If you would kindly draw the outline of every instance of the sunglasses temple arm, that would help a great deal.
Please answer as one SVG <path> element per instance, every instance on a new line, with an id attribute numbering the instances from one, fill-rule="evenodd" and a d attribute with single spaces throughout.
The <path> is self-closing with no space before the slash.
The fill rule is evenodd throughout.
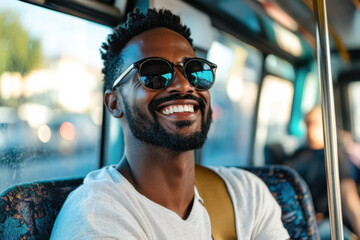
<path id="1" fill-rule="evenodd" d="M 113 89 L 122 81 L 131 70 L 135 67 L 133 63 L 132 65 L 127 68 L 114 82 L 112 88 Z"/>

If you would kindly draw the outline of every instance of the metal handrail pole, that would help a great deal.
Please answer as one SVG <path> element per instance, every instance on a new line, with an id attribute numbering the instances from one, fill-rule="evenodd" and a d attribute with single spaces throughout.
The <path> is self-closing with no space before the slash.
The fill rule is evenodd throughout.
<path id="1" fill-rule="evenodd" d="M 337 138 L 335 112 L 332 75 L 331 72 L 330 50 L 326 7 L 326 0 L 313 0 L 316 30 L 316 42 L 319 77 L 322 109 L 322 118 L 324 134 L 325 158 L 327 182 L 327 188 L 329 207 L 329 211 L 331 235 L 331 239 L 339 240 L 343 240 L 343 228 L 341 206 L 339 172 L 338 161 Z"/>

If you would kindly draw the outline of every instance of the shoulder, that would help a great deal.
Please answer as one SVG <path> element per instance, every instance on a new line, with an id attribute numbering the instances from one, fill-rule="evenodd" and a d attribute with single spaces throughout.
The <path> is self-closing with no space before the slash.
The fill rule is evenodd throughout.
<path id="1" fill-rule="evenodd" d="M 296 158 L 304 156 L 302 155 L 307 155 L 315 153 L 314 152 L 314 150 L 313 150 L 306 145 L 304 146 L 303 146 L 297 149 L 290 157 L 291 158 Z"/>
<path id="2" fill-rule="evenodd" d="M 243 169 L 231 167 L 230 168 L 222 167 L 218 168 L 210 168 L 213 170 L 223 179 L 226 184 L 229 193 L 235 205 L 239 205 L 241 208 L 245 205 L 250 208 L 251 207 L 256 208 L 260 206 L 270 198 L 273 203 L 273 197 L 265 183 L 258 177 L 252 173 Z"/>
<path id="3" fill-rule="evenodd" d="M 105 208 L 110 206 L 115 203 L 120 204 L 126 201 L 133 189 L 131 185 L 113 166 L 109 166 L 90 172 L 85 178 L 83 184 L 77 189 L 70 193 L 64 205 L 62 210 L 66 210 L 68 208 L 74 208 L 73 205 L 84 205 L 82 210 L 94 207 L 99 208 Z M 102 203 L 107 203 L 106 205 L 102 205 Z"/>
<path id="4" fill-rule="evenodd" d="M 125 194 L 129 190 L 129 186 L 127 186 L 125 178 L 119 173 L 111 166 L 108 166 L 91 172 L 85 177 L 83 184 L 73 191 L 68 197 L 63 207 L 64 208 L 71 206 L 75 203 L 78 204 L 83 204 L 83 205 L 95 203 L 95 199 L 98 206 L 100 202 L 108 201 L 113 198 L 120 194 Z"/>
<path id="5" fill-rule="evenodd" d="M 229 168 L 225 167 L 212 167 L 211 169 L 217 173 L 229 186 L 227 187 L 245 188 L 247 189 L 255 187 L 262 189 L 267 189 L 267 188 L 263 181 L 255 175 L 252 173 L 243 169 L 232 167 Z"/>
<path id="6" fill-rule="evenodd" d="M 135 224 L 129 210 L 134 208 L 129 200 L 128 188 L 121 175 L 119 176 L 109 167 L 91 172 L 87 175 L 82 185 L 71 193 L 66 200 L 55 222 L 52 233 L 52 239 L 84 239 L 76 236 L 102 236 L 103 230 L 112 225 L 121 223 L 124 225 L 127 223 Z"/>
<path id="7" fill-rule="evenodd" d="M 234 206 L 235 214 L 236 218 L 237 232 L 249 238 L 256 236 L 255 239 L 287 239 L 289 236 L 281 221 L 281 209 L 280 207 L 264 182 L 257 176 L 245 170 L 237 168 L 232 168 L 218 167 L 216 168 L 210 168 L 213 170 L 225 181 Z"/>

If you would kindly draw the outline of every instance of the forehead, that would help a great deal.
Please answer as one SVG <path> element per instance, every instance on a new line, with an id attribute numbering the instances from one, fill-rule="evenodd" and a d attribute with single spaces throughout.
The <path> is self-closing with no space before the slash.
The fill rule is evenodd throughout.
<path id="1" fill-rule="evenodd" d="M 156 28 L 147 31 L 138 35 L 131 39 L 128 43 L 124 48 L 122 52 L 123 58 L 126 65 L 129 65 L 136 61 L 140 60 L 147 57 L 161 57 L 166 59 L 172 62 L 182 61 L 184 57 L 196 57 L 196 55 L 190 44 L 183 36 L 178 33 L 166 28 Z"/>

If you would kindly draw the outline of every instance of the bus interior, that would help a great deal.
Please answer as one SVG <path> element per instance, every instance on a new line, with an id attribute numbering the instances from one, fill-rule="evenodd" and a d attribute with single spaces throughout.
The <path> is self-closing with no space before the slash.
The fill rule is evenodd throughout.
<path id="1" fill-rule="evenodd" d="M 60 1 L 56 0 L 0 1 L 0 192 L 14 185 L 42 180 L 76 178 L 84 177 L 89 172 L 107 165 L 118 163 L 123 154 L 124 146 L 119 121 L 107 114 L 103 102 L 102 62 L 100 56 L 100 46 L 116 25 L 123 22 L 126 15 L 136 7 L 143 11 L 150 7 L 167 8 L 180 15 L 186 25 L 191 28 L 197 55 L 217 64 L 216 83 L 210 91 L 212 96 L 213 120 L 206 145 L 195 153 L 197 163 L 207 166 L 233 166 L 242 167 L 284 164 L 293 153 L 306 142 L 306 128 L 303 118 L 314 106 L 322 104 L 316 56 L 316 36 L 312 0 L 287 1 L 283 0 L 104 0 L 83 1 L 79 0 Z M 327 0 L 327 10 L 329 25 L 331 61 L 334 90 L 337 128 L 338 132 L 345 131 L 351 135 L 352 144 L 360 144 L 360 78 L 360 0 Z"/>

